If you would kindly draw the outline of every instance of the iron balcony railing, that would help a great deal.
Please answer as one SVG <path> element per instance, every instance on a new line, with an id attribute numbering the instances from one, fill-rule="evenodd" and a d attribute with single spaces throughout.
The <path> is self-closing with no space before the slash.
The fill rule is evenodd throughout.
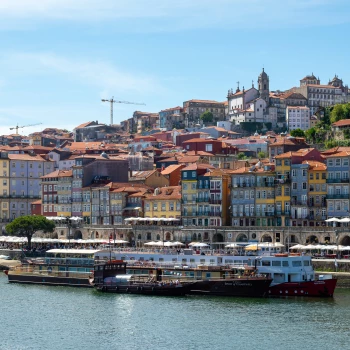
<path id="1" fill-rule="evenodd" d="M 349 178 L 335 178 L 333 179 L 326 179 L 326 183 L 349 183 Z"/>
<path id="2" fill-rule="evenodd" d="M 326 197 L 326 199 L 349 199 L 349 194 L 327 194 Z"/>

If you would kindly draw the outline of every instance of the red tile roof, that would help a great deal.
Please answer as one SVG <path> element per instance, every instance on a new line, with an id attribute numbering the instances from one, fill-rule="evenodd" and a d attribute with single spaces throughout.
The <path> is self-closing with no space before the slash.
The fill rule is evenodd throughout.
<path id="1" fill-rule="evenodd" d="M 333 128 L 334 127 L 337 127 L 350 126 L 350 119 L 345 119 L 332 123 Z"/>

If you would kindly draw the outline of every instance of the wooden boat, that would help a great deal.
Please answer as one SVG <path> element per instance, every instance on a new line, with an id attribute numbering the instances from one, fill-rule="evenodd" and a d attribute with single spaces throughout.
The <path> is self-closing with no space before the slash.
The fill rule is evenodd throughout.
<path id="1" fill-rule="evenodd" d="M 145 275 L 126 274 L 126 263 L 122 261 L 115 260 L 95 264 L 94 269 L 94 276 L 89 282 L 99 291 L 110 293 L 121 293 L 147 295 L 168 296 L 182 296 L 188 294 L 194 283 L 177 279 L 168 281 L 162 281 L 151 276 Z"/>
<path id="2" fill-rule="evenodd" d="M 201 295 L 224 296 L 259 297 L 267 296 L 272 279 L 262 275 L 258 275 L 251 269 L 240 269 L 240 273 L 236 274 L 238 269 L 227 271 L 222 277 L 201 279 L 189 278 L 184 274 L 180 273 L 177 269 L 150 268 L 140 266 L 131 270 L 123 260 L 116 260 L 100 264 L 96 264 L 94 270 L 94 278 L 91 282 L 97 289 L 106 292 L 159 295 Z"/>

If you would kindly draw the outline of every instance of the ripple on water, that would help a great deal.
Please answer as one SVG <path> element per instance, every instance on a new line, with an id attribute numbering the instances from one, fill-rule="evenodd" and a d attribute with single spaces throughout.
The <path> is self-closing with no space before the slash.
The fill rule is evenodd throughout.
<path id="1" fill-rule="evenodd" d="M 349 330 L 350 318 L 350 291 L 338 290 L 334 299 L 293 298 L 287 299 L 263 299 L 190 297 L 172 298 L 105 294 L 86 289 L 8 284 L 5 276 L 0 276 L 0 291 L 2 326 L 1 350 L 56 349 L 137 349 L 213 349 L 246 349 L 293 350 L 300 347 L 304 350 L 319 350 L 332 348 L 337 349 L 347 348 L 350 340 Z"/>

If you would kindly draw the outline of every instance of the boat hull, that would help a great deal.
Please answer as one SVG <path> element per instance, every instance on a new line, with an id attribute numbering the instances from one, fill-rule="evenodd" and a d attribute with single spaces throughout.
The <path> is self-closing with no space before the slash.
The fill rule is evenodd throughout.
<path id="1" fill-rule="evenodd" d="M 35 284 L 55 286 L 64 286 L 81 287 L 90 288 L 92 287 L 89 282 L 88 278 L 65 277 L 61 277 L 45 275 L 31 275 L 17 274 L 13 274 L 12 275 L 10 271 L 7 275 L 8 275 L 8 279 L 9 283 Z"/>
<path id="2" fill-rule="evenodd" d="M 190 287 L 189 285 L 181 286 L 162 286 L 154 285 L 148 284 L 150 285 L 127 285 L 111 286 L 107 285 L 99 286 L 95 286 L 97 290 L 108 293 L 127 294 L 132 294 L 156 296 L 183 296 L 189 293 Z"/>
<path id="3" fill-rule="evenodd" d="M 321 280 L 301 282 L 288 282 L 274 285 L 269 288 L 268 296 L 297 296 L 320 297 L 331 297 L 333 296 L 337 281 L 336 279 L 328 279 L 326 280 Z"/>
<path id="4" fill-rule="evenodd" d="M 207 280 L 199 281 L 194 285 L 189 294 L 198 295 L 228 296 L 235 297 L 263 297 L 268 296 L 269 289 L 272 279 L 253 278 L 228 279 L 220 280 Z"/>

